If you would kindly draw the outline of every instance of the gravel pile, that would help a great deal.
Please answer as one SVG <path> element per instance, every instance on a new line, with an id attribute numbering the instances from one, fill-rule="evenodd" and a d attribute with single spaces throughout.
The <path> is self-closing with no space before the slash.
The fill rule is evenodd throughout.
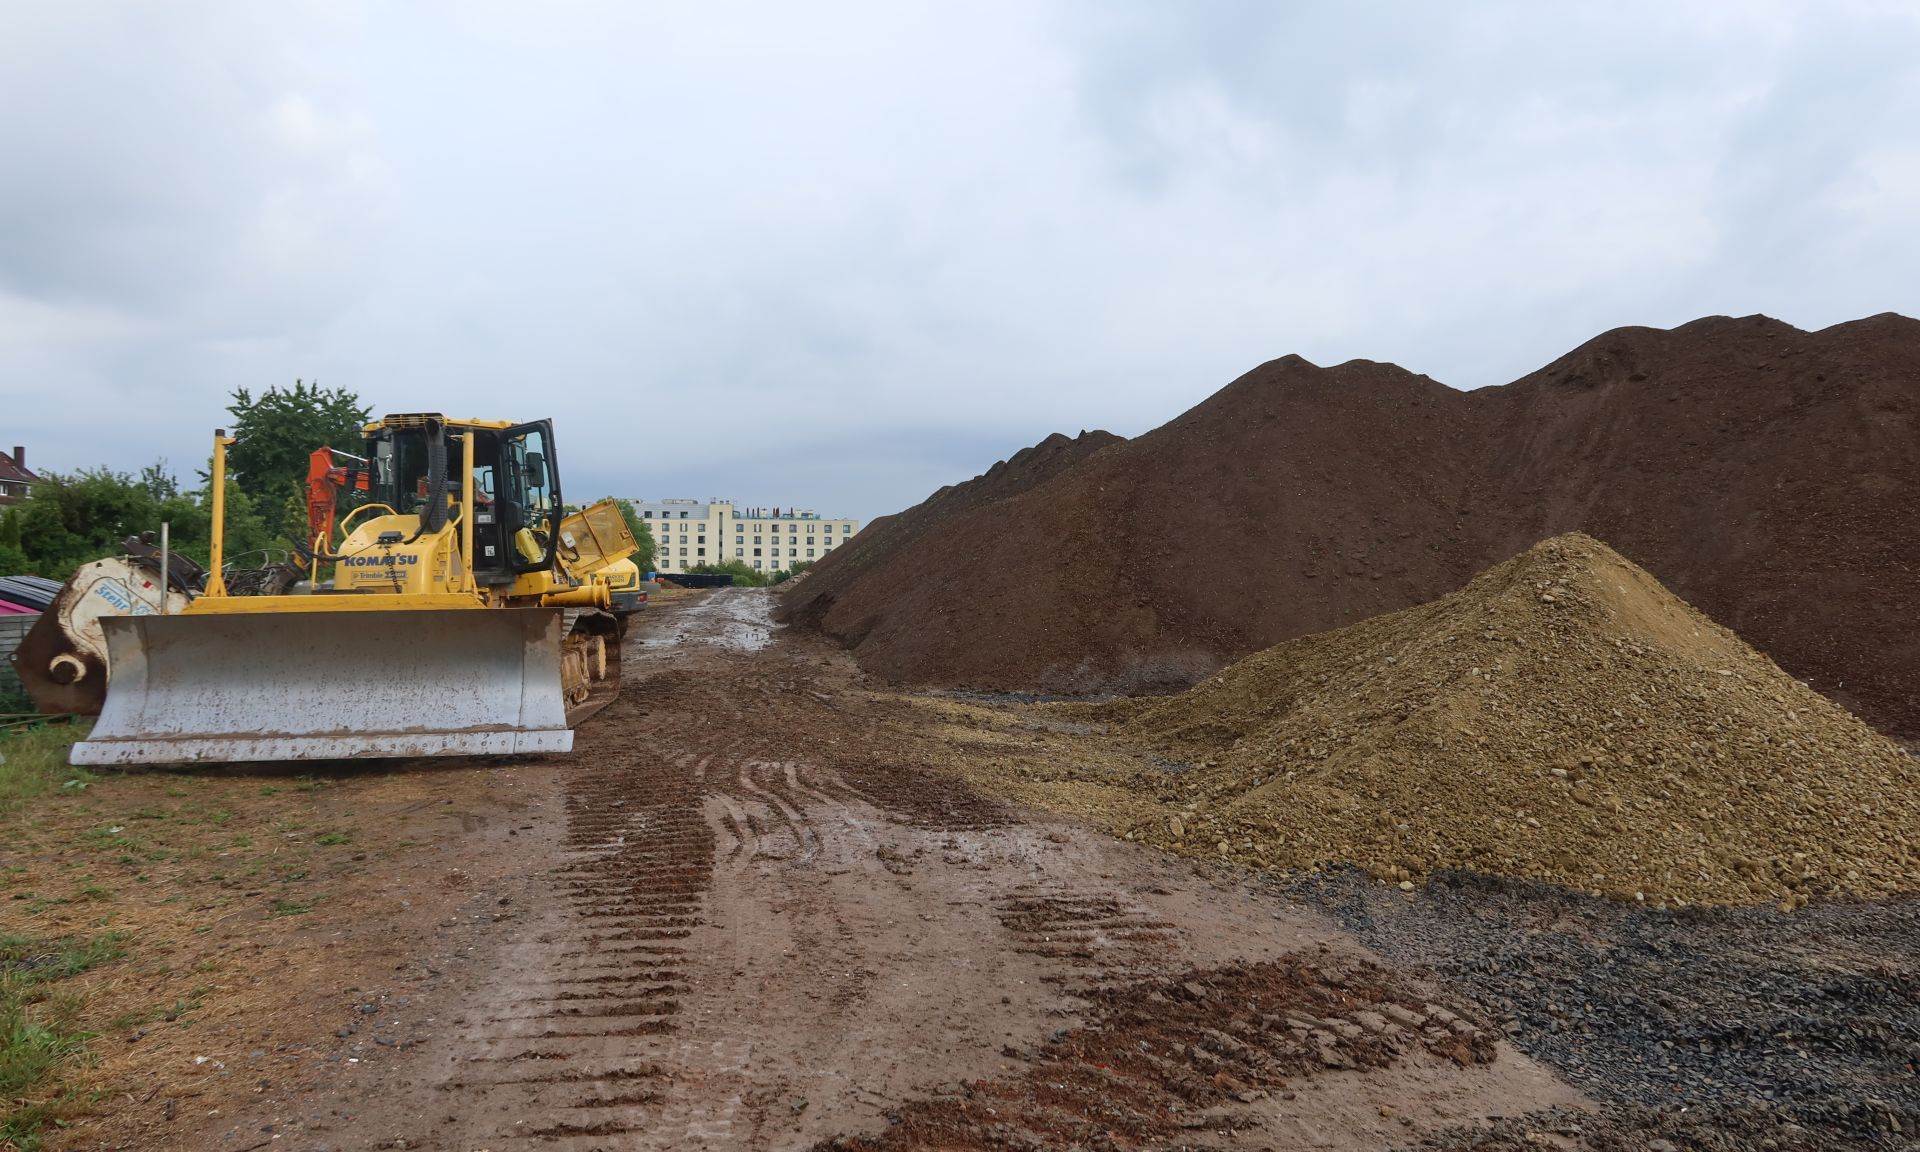
<path id="1" fill-rule="evenodd" d="M 1579 1147 L 1606 1149 L 1708 1149 L 1809 1149 L 1920 1146 L 1920 901 L 1822 903 L 1789 915 L 1770 908 L 1717 908 L 1665 913 L 1534 884 L 1451 873 L 1411 895 L 1350 869 L 1284 884 L 1287 895 L 1328 911 L 1382 956 L 1430 970 L 1505 1024 L 1512 1043 L 1559 1070 L 1577 1087 L 1615 1107 L 1609 1117 L 1524 1121 L 1438 1145 L 1458 1149 L 1530 1149 L 1529 1130 L 1580 1129 Z"/>
<path id="2" fill-rule="evenodd" d="M 1174 813 L 1133 828 L 1134 838 L 1265 868 L 1304 869 L 1351 862 L 1396 881 L 1450 868 L 1545 881 L 1650 904 L 1773 903 L 1791 909 L 1818 895 L 1878 896 L 1920 888 L 1920 763 L 1666 591 L 1650 575 L 1597 541 L 1575 534 L 1547 540 L 1435 602 L 1285 644 L 1248 658 L 1180 696 L 1105 706 L 1119 737 L 1180 765 L 1156 785 Z"/>

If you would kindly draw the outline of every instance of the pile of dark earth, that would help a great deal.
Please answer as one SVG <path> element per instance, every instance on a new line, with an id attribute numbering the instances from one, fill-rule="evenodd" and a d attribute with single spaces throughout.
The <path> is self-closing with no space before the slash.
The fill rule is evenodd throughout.
<path id="1" fill-rule="evenodd" d="M 1606 542 L 1689 603 L 1887 735 L 1920 740 L 1920 649 L 1912 623 L 1920 611 L 1920 535 L 1912 531 L 1912 493 L 1920 487 L 1920 320 L 1887 313 L 1809 333 L 1768 317 L 1710 317 L 1669 330 L 1624 327 L 1604 334 L 1512 384 L 1461 391 L 1394 365 L 1358 360 L 1324 368 L 1292 355 L 1260 365 L 1161 427 L 1127 441 L 1104 433 L 1054 437 L 861 533 L 780 594 L 786 617 L 851 647 L 865 671 L 888 680 L 941 687 L 1070 693 L 1178 691 L 1257 650 L 1433 600 L 1543 539 L 1578 529 Z"/>
<path id="2" fill-rule="evenodd" d="M 1389 960 L 1420 966 L 1460 990 L 1504 1024 L 1515 1046 L 1550 1065 L 1614 1111 L 1603 1119 L 1526 1118 L 1504 1128 L 1449 1137 L 1436 1146 L 1480 1150 L 1532 1147 L 1524 1133 L 1585 1126 L 1580 1143 L 1597 1149 L 1674 1147 L 1687 1149 L 1920 1148 L 1920 900 L 1823 903 L 1790 914 L 1759 907 L 1659 911 L 1533 883 L 1446 872 L 1412 895 L 1351 869 L 1284 883 L 1286 895 L 1327 911 Z"/>

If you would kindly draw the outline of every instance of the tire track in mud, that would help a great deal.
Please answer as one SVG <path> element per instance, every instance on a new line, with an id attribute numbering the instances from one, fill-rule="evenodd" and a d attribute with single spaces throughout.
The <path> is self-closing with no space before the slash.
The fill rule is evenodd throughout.
<path id="1" fill-rule="evenodd" d="M 432 1056 L 439 1068 L 416 1082 L 444 1112 L 427 1145 L 461 1151 L 800 1147 L 851 1132 L 855 1147 L 1056 1147 L 1062 1134 L 1100 1146 L 1100 1123 L 1159 1142 L 1202 1110 L 1247 1107 L 1246 1097 L 1324 1073 L 1419 1063 L 1470 1041 L 1422 999 L 1343 966 L 1351 957 L 1289 957 L 1322 931 L 1196 879 L 1181 865 L 1010 809 L 950 775 L 891 752 L 883 702 L 820 675 L 818 651 L 794 645 L 744 653 L 689 637 L 716 597 L 663 612 L 672 643 L 630 646 L 623 692 L 582 734 L 581 752 L 556 774 L 565 816 L 545 828 L 550 867 L 529 885 L 536 908 L 494 955 L 483 985 L 467 993 L 463 1030 Z M 733 605 L 729 628 L 752 616 Z"/>
<path id="2" fill-rule="evenodd" d="M 964 1084 L 946 1097 L 920 1101 L 897 1112 L 892 1127 L 874 1136 L 838 1137 L 818 1144 L 815 1152 L 1160 1147 L 1171 1138 L 1184 1148 L 1222 1147 L 1260 1122 L 1246 1109 L 1333 1070 L 1384 1070 L 1411 1058 L 1436 1057 L 1462 1067 L 1487 1064 L 1496 1057 L 1496 1044 L 1486 1031 L 1443 1006 L 1426 1002 L 1379 966 L 1346 957 L 1296 956 L 1099 988 L 1086 1024 L 1060 1032 L 1033 1051 L 1018 1054 L 1026 1065 L 1020 1073 Z"/>
<path id="3" fill-rule="evenodd" d="M 1142 977 L 1164 970 L 1169 957 L 1180 955 L 1184 941 L 1178 928 L 1123 892 L 1075 889 L 1056 883 L 1023 884 L 995 904 L 996 915 L 1014 939 L 1013 950 L 1045 959 L 1058 968 L 1041 978 L 1072 994 L 1083 994 L 1114 982 Z"/>
<path id="4" fill-rule="evenodd" d="M 454 1115 L 499 1117 L 493 1126 L 465 1125 L 476 1138 L 560 1148 L 604 1148 L 606 1138 L 634 1137 L 654 1129 L 668 1100 L 672 1046 L 691 985 L 687 940 L 705 921 L 704 901 L 712 880 L 715 843 L 703 811 L 711 758 L 633 730 L 645 724 L 629 703 L 615 702 L 607 723 L 631 734 L 618 755 L 591 748 L 566 783 L 563 859 L 545 878 L 548 901 L 519 978 L 462 1037 L 451 1076 L 438 1085 Z"/>
<path id="5" fill-rule="evenodd" d="M 714 596 L 675 611 L 659 639 L 641 647 L 636 664 L 656 671 L 606 724 L 627 748 L 604 767 L 592 767 L 569 780 L 567 799 L 569 860 L 558 873 L 573 924 L 560 954 L 581 965 L 564 985 L 575 999 L 547 1006 L 547 1014 L 598 1019 L 572 1041 L 589 1045 L 602 1036 L 621 1037 L 651 1077 L 636 1077 L 628 1065 L 564 1078 L 543 1122 L 527 1124 L 516 1133 L 561 1148 L 730 1146 L 743 1093 L 724 1088 L 731 1079 L 742 1082 L 753 1053 L 752 1036 L 712 1037 L 711 1017 L 727 999 L 727 925 L 715 925 L 696 955 L 688 951 L 711 919 L 710 900 L 717 869 L 732 875 L 753 862 L 803 866 L 818 853 L 821 839 L 763 733 L 738 722 L 737 683 L 714 685 L 673 671 L 691 653 L 756 651 L 768 642 L 764 613 L 734 597 Z"/>

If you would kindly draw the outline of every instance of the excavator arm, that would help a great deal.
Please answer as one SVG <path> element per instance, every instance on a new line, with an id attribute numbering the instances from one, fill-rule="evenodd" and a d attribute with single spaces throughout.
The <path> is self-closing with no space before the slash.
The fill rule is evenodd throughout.
<path id="1" fill-rule="evenodd" d="M 308 542 L 324 549 L 331 540 L 335 519 L 338 491 L 349 488 L 363 492 L 369 491 L 368 461 L 364 458 L 329 448 L 319 448 L 310 454 L 307 482 L 307 498 L 309 522 Z M 346 458 L 351 463 L 335 464 L 335 456 Z"/>

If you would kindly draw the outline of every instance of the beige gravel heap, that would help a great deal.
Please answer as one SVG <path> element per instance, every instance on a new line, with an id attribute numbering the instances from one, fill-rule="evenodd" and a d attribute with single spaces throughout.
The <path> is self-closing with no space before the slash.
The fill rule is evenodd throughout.
<path id="1" fill-rule="evenodd" d="M 1651 576 L 1596 540 L 1577 534 L 1547 540 L 1438 601 L 1274 647 L 1241 661 L 1180 696 L 1111 707 L 1116 733 L 1193 767 L 1172 777 L 1176 815 L 1134 829 L 1134 837 L 1271 867 L 1305 868 L 1350 861 L 1397 881 L 1447 867 L 1539 879 L 1656 903 L 1804 902 L 1809 894 L 1881 895 L 1920 887 L 1920 763 L 1668 592 Z"/>

